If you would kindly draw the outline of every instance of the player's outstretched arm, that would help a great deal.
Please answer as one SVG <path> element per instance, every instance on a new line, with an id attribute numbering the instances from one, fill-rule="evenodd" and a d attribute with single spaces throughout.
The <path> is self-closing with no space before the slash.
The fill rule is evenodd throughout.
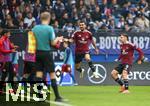
<path id="1" fill-rule="evenodd" d="M 99 54 L 99 50 L 96 45 L 96 43 L 93 39 L 92 42 L 93 47 L 94 46 L 96 54 Z"/>
<path id="2" fill-rule="evenodd" d="M 56 37 L 55 39 L 51 41 L 51 45 L 54 46 L 56 46 L 58 42 L 64 41 L 63 40 L 63 36 L 59 36 L 61 37 Z"/>
<path id="3" fill-rule="evenodd" d="M 139 48 L 134 47 L 136 48 L 135 49 L 139 54 L 138 61 L 137 62 L 138 64 L 142 64 L 142 60 L 144 59 L 144 55 L 143 51 Z"/>

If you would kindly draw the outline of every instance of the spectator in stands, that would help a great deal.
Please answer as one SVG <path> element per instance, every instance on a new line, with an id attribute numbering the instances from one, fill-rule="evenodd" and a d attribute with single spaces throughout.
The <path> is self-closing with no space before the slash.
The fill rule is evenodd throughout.
<path id="1" fill-rule="evenodd" d="M 56 18 L 60 20 L 65 9 L 65 7 L 61 0 L 56 0 L 56 3 L 54 5 L 54 11 L 56 14 Z"/>
<path id="2" fill-rule="evenodd" d="M 136 19 L 135 22 L 135 26 L 141 31 L 145 31 L 149 29 L 150 27 L 150 22 L 144 15 L 140 13 Z"/>
<path id="3" fill-rule="evenodd" d="M 51 12 L 53 7 L 52 6 L 51 1 L 50 0 L 46 0 L 46 4 L 44 8 L 44 10 Z"/>
<path id="4" fill-rule="evenodd" d="M 85 16 L 87 12 L 87 8 L 85 4 L 84 0 L 80 0 L 78 4 L 77 5 L 78 12 L 79 18 L 80 19 L 86 18 L 85 17 Z"/>
<path id="5" fill-rule="evenodd" d="M 3 4 L 0 8 L 1 8 L 0 11 L 0 18 L 2 26 L 4 27 L 4 26 L 6 20 L 6 16 L 10 13 L 9 9 L 7 5 Z"/>
<path id="6" fill-rule="evenodd" d="M 127 24 L 125 24 L 125 26 L 123 30 L 126 30 L 124 31 L 128 32 L 132 31 L 132 28 Z"/>
<path id="7" fill-rule="evenodd" d="M 18 29 L 23 29 L 21 30 L 25 29 L 24 22 L 25 21 L 20 20 L 22 21 L 19 21 Z"/>
<path id="8" fill-rule="evenodd" d="M 138 8 L 133 4 L 129 7 L 129 11 L 127 12 L 125 17 L 129 16 L 128 15 L 128 13 L 132 14 L 132 15 L 134 19 L 136 17 L 138 12 Z"/>
<path id="9" fill-rule="evenodd" d="M 131 2 L 129 1 L 123 5 L 123 9 L 121 10 L 122 12 L 121 13 L 123 17 L 126 17 L 129 12 L 130 6 L 131 6 Z"/>
<path id="10" fill-rule="evenodd" d="M 61 27 L 63 27 L 63 25 L 66 25 L 69 21 L 70 18 L 69 17 L 67 12 L 63 12 L 65 13 L 63 14 L 61 19 L 60 22 L 59 22 Z"/>
<path id="11" fill-rule="evenodd" d="M 14 25 L 14 22 L 12 17 L 10 17 L 12 16 L 8 14 L 7 16 L 6 14 L 6 19 L 3 25 L 5 25 L 2 27 L 9 29 L 16 29 L 18 27 Z"/>
<path id="12" fill-rule="evenodd" d="M 109 21 L 108 29 L 111 29 L 109 30 L 114 31 L 116 28 L 115 20 L 113 19 Z"/>
<path id="13" fill-rule="evenodd" d="M 101 21 L 101 16 L 100 7 L 97 5 L 95 9 L 91 14 L 92 18 L 94 22 L 97 21 Z"/>
<path id="14" fill-rule="evenodd" d="M 96 7 L 96 3 L 95 0 L 90 0 L 87 2 L 91 3 L 87 6 L 89 12 L 91 13 L 95 11 Z"/>
<path id="15" fill-rule="evenodd" d="M 122 7 L 118 4 L 118 0 L 111 0 L 111 4 L 109 6 L 111 10 L 112 15 L 116 17 L 117 17 L 120 12 L 120 7 Z"/>
<path id="16" fill-rule="evenodd" d="M 63 27 L 63 30 L 69 33 L 69 34 L 74 33 L 72 32 L 76 29 L 72 26 L 74 25 L 70 22 L 66 23 Z"/>
<path id="17" fill-rule="evenodd" d="M 36 21 L 33 21 L 30 27 L 28 28 L 31 29 L 36 25 Z"/>
<path id="18" fill-rule="evenodd" d="M 17 29 L 17 26 L 14 25 L 13 20 L 14 19 L 9 19 L 11 20 L 8 20 L 5 28 L 10 29 Z"/>
<path id="19" fill-rule="evenodd" d="M 27 16 L 28 17 L 25 17 L 24 21 L 24 25 L 25 23 L 28 28 L 31 27 L 32 24 L 35 20 L 35 18 L 33 17 L 31 12 L 29 12 Z"/>
<path id="20" fill-rule="evenodd" d="M 76 7 L 74 8 L 73 9 L 71 15 L 72 22 L 75 23 L 79 20 L 78 12 Z"/>
<path id="21" fill-rule="evenodd" d="M 90 13 L 86 13 L 85 18 L 83 19 L 87 26 L 92 22 L 93 22 L 92 17 L 91 19 L 91 14 Z"/>
<path id="22" fill-rule="evenodd" d="M 55 20 L 57 20 L 56 17 L 56 15 L 53 11 L 51 14 L 51 20 L 50 24 L 54 24 Z M 58 20 L 58 21 L 59 21 L 60 20 Z"/>
<path id="23" fill-rule="evenodd" d="M 102 4 L 100 5 L 100 9 L 103 14 L 105 14 L 106 11 L 108 6 L 107 5 L 107 0 L 102 0 Z"/>
<path id="24" fill-rule="evenodd" d="M 18 13 L 18 14 L 15 19 L 15 22 L 14 22 L 16 26 L 19 26 L 20 22 L 24 20 L 22 13 Z"/>
<path id="25" fill-rule="evenodd" d="M 95 32 L 99 30 L 101 26 L 101 23 L 99 21 L 95 21 L 94 27 L 95 31 Z"/>
<path id="26" fill-rule="evenodd" d="M 19 8 L 18 7 L 19 4 L 18 4 L 16 0 L 12 0 L 10 1 L 11 0 L 7 1 L 9 8 L 11 17 L 14 18 L 15 18 L 18 12 L 20 12 Z"/>
<path id="27" fill-rule="evenodd" d="M 60 30 L 68 21 L 72 22 L 73 26 L 78 29 L 77 24 L 80 20 L 86 20 L 88 24 L 91 23 L 95 26 L 94 27 L 95 31 L 102 28 L 101 27 L 102 25 L 108 27 L 110 30 L 110 24 L 111 20 L 114 20 L 115 24 L 116 27 L 117 25 L 117 28 L 125 30 L 125 25 L 121 25 L 120 18 L 118 17 L 123 17 L 124 19 L 124 23 L 131 28 L 135 26 L 134 24 L 137 19 L 138 15 L 138 13 L 142 13 L 146 18 L 149 22 L 150 20 L 150 8 L 148 7 L 149 3 L 147 0 L 139 0 L 139 2 L 136 0 L 137 1 L 132 0 L 128 1 L 124 0 L 52 0 L 54 1 L 48 0 L 0 0 L 0 26 L 9 28 L 13 28 L 9 26 L 15 26 L 23 28 L 26 28 L 23 24 L 24 27 L 22 27 L 22 22 L 20 26 L 20 21 L 29 20 L 28 14 L 31 12 L 32 14 L 33 21 L 29 22 L 30 24 L 25 23 L 25 24 L 28 28 L 35 24 L 39 24 L 40 23 L 39 18 L 39 14 L 43 11 L 49 11 L 51 14 L 52 18 L 51 19 L 51 23 L 49 23 L 54 25 L 56 19 L 58 22 Z M 9 20 L 7 15 L 10 15 L 11 19 L 11 21 Z"/>
<path id="28" fill-rule="evenodd" d="M 125 25 L 125 22 L 124 17 L 120 17 L 119 21 L 118 22 L 116 27 L 119 29 L 123 29 Z"/>
<path id="29" fill-rule="evenodd" d="M 148 2 L 145 0 L 140 0 L 139 5 L 140 8 L 144 8 L 145 11 L 148 7 Z"/>
<path id="30" fill-rule="evenodd" d="M 132 14 L 130 13 L 129 12 L 126 18 L 126 21 L 128 25 L 132 26 L 134 23 L 134 18 Z"/>
<path id="31" fill-rule="evenodd" d="M 0 38 L 2 35 L 3 29 L 4 28 L 0 27 Z"/>
<path id="32" fill-rule="evenodd" d="M 60 26 L 59 27 L 59 23 L 56 19 L 53 25 L 54 29 L 56 33 L 59 32 Z"/>
<path id="33" fill-rule="evenodd" d="M 110 7 L 111 9 L 112 7 L 113 12 L 117 11 L 119 8 L 119 3 L 118 5 L 117 0 L 111 0 Z"/>
<path id="34" fill-rule="evenodd" d="M 91 21 L 87 27 L 87 28 L 93 35 L 96 31 L 95 28 L 94 24 L 95 26 L 95 23 Z"/>
<path id="35" fill-rule="evenodd" d="M 40 16 L 40 13 L 42 9 L 43 9 L 41 4 L 40 1 L 41 0 L 36 0 L 35 4 L 33 4 L 33 16 L 36 18 Z"/>
<path id="36" fill-rule="evenodd" d="M 106 24 L 102 24 L 101 29 L 104 31 L 108 31 L 108 26 L 107 28 Z"/>
<path id="37" fill-rule="evenodd" d="M 106 16 L 102 16 L 102 21 L 100 21 L 101 27 L 103 24 L 103 26 L 107 25 L 107 21 Z"/>

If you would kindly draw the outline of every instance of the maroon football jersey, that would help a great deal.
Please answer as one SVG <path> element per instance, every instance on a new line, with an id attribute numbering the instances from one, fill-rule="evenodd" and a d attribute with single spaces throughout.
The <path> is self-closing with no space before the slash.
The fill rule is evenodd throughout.
<path id="1" fill-rule="evenodd" d="M 72 36 L 72 37 L 74 41 L 76 46 L 75 49 L 76 53 L 89 53 L 89 45 L 91 44 L 92 40 L 92 33 L 87 30 L 82 31 L 80 30 L 75 32 L 74 33 Z"/>
<path id="2" fill-rule="evenodd" d="M 138 60 L 141 60 L 144 55 L 141 49 L 137 47 L 135 47 L 137 46 L 133 44 L 128 42 L 129 43 L 123 44 L 120 45 L 121 53 L 119 57 L 119 60 L 121 60 L 121 63 L 124 64 L 130 64 L 130 66 L 133 62 L 134 58 L 134 51 L 136 50 L 139 54 Z"/>

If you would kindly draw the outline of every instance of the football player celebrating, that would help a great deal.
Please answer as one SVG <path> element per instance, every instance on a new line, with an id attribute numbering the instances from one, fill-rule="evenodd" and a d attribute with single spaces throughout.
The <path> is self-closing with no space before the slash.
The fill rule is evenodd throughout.
<path id="1" fill-rule="evenodd" d="M 93 63 L 92 63 L 90 54 L 89 47 L 92 43 L 95 49 L 96 54 L 100 53 L 99 52 L 99 50 L 96 46 L 96 42 L 93 40 L 92 33 L 86 29 L 86 25 L 85 22 L 81 21 L 79 25 L 80 28 L 81 29 L 74 32 L 71 39 L 70 40 L 69 38 L 70 42 L 74 42 L 75 44 L 75 69 L 80 72 L 80 76 L 81 78 L 83 77 L 84 69 L 81 68 L 81 63 L 84 58 L 88 63 L 88 64 L 91 69 L 93 73 L 93 75 L 95 78 L 99 78 L 99 77 L 96 71 L 95 70 Z"/>
<path id="2" fill-rule="evenodd" d="M 131 69 L 133 62 L 134 58 L 133 57 L 135 49 L 139 54 L 138 60 L 138 64 L 141 64 L 143 59 L 144 59 L 144 55 L 141 49 L 139 48 L 135 45 L 129 42 L 128 37 L 128 35 L 126 34 L 120 34 L 120 38 L 121 46 L 120 44 L 121 53 L 118 59 L 118 61 L 121 61 L 121 65 L 120 63 L 117 67 L 115 67 L 111 73 L 112 78 L 121 86 L 120 92 L 123 93 L 129 93 L 129 90 L 128 75 Z M 121 78 L 118 77 L 118 74 L 122 75 L 121 76 Z M 123 78 L 123 82 L 122 80 Z"/>

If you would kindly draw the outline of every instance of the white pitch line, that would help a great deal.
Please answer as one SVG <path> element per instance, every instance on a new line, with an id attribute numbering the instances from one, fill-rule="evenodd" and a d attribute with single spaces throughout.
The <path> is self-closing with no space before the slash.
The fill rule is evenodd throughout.
<path id="1" fill-rule="evenodd" d="M 44 100 L 46 101 L 42 101 L 48 103 L 48 104 L 52 104 L 60 106 L 72 106 L 72 105 L 61 102 L 59 102 Z M 36 98 L 25 96 L 24 95 L 25 98 L 35 100 Z M 9 94 L 11 93 L 5 92 L 3 93 Z M 19 97 L 21 97 L 20 94 Z"/>

